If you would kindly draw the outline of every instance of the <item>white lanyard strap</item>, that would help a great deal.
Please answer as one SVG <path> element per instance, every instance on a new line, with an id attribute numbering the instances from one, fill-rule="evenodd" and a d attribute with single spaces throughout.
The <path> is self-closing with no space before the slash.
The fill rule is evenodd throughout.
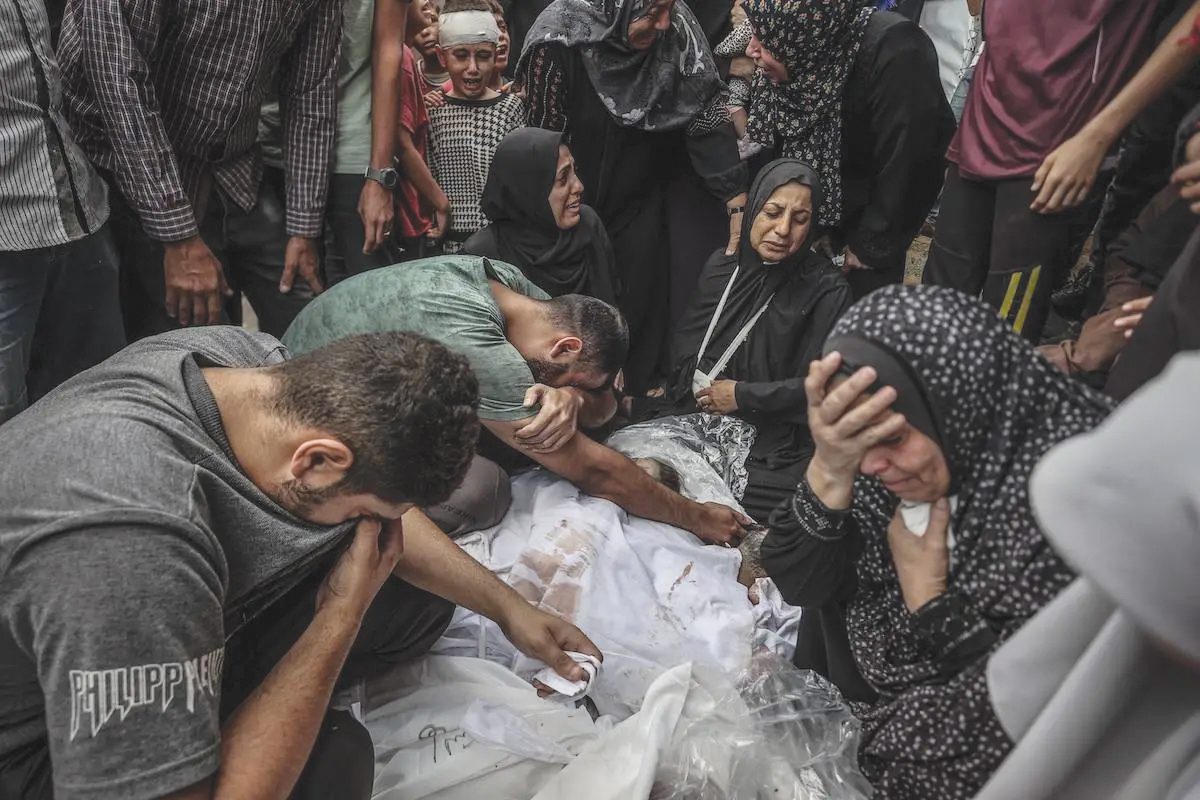
<path id="1" fill-rule="evenodd" d="M 715 379 L 724 369 L 735 352 L 748 337 L 751 331 L 760 318 L 764 314 L 773 298 L 774 292 L 758 311 L 742 328 L 726 349 L 720 358 L 707 374 L 710 381 Z"/>
<path id="2" fill-rule="evenodd" d="M 723 292 L 703 339 L 697 357 L 697 366 L 703 358 L 706 352 L 713 333 L 726 304 L 733 285 L 740 269 L 740 263 L 735 268 L 729 281 Z"/>

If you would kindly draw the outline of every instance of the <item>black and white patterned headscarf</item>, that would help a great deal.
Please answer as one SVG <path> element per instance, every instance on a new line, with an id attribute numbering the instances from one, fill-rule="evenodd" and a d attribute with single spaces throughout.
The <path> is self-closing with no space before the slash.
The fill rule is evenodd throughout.
<path id="1" fill-rule="evenodd" d="M 819 224 L 829 226 L 840 224 L 842 208 L 841 154 L 842 150 L 842 105 L 844 88 L 861 45 L 867 22 L 875 9 L 863 6 L 861 0 L 745 0 L 743 7 L 761 44 L 788 69 L 788 83 L 777 85 L 768 80 L 760 69 L 756 71 L 752 86 L 748 123 L 748 137 L 768 147 L 774 147 L 777 156 L 798 159 L 815 167 L 825 188 L 825 199 L 816 216 Z"/>
<path id="2" fill-rule="evenodd" d="M 1041 534 L 1029 501 L 1029 477 L 1041 457 L 1056 443 L 1094 428 L 1112 408 L 1112 401 L 1057 371 L 996 316 L 995 310 L 955 290 L 930 286 L 890 286 L 872 293 L 850 309 L 829 335 L 862 337 L 889 350 L 918 377 L 940 423 L 942 445 L 959 503 L 952 522 L 955 540 L 947 591 L 973 607 L 1003 641 L 1067 586 L 1073 575 Z M 866 755 L 894 763 L 940 762 L 944 771 L 959 770 L 960 785 L 981 786 L 1009 746 L 990 709 L 982 662 L 946 681 L 930 653 L 924 651 L 904 603 L 886 536 L 898 500 L 875 478 L 858 477 L 851 512 L 864 546 L 857 564 L 858 590 L 847 608 L 846 621 L 853 654 L 863 675 L 880 693 L 880 702 L 860 712 L 869 741 Z M 960 795 L 944 785 L 936 796 L 949 799 Z"/>
<path id="3" fill-rule="evenodd" d="M 725 91 L 703 29 L 683 0 L 677 0 L 670 13 L 671 26 L 648 50 L 636 50 L 628 45 L 627 25 L 644 14 L 651 5 L 650 0 L 555 0 L 538 16 L 526 38 L 516 73 L 519 81 L 527 68 L 533 47 L 552 42 L 580 51 L 589 80 L 612 118 L 622 126 L 651 131 L 665 131 L 691 128 L 693 133 L 704 132 L 727 119 L 721 99 Z M 704 130 L 697 130 L 696 120 L 705 120 Z"/>

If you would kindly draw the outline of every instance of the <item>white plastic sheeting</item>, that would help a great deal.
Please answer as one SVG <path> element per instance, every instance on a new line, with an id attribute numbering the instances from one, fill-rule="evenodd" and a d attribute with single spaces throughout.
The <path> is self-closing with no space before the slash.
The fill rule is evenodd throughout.
<path id="1" fill-rule="evenodd" d="M 615 725 L 605 716 L 593 723 L 585 712 L 539 699 L 530 687 L 500 666 L 481 659 L 432 656 L 399 669 L 373 685 L 364 703 L 364 720 L 376 744 L 375 799 L 418 799 L 559 800 L 760 800 L 863 800 L 870 790 L 854 764 L 859 728 L 833 688 L 810 672 L 799 672 L 770 654 L 757 657 L 745 673 L 729 677 L 710 667 L 684 663 L 664 672 L 650 685 L 640 712 Z"/>
<path id="2" fill-rule="evenodd" d="M 605 662 L 589 694 L 600 713 L 622 719 L 637 711 L 650 684 L 665 670 L 688 661 L 712 666 L 730 676 L 744 671 L 757 644 L 790 659 L 800 611 L 784 604 L 769 581 L 761 581 L 759 606 L 750 604 L 746 588 L 736 581 L 741 555 L 734 549 L 704 545 L 692 535 L 668 525 L 630 516 L 612 503 L 582 493 L 568 482 L 537 470 L 514 479 L 512 508 L 500 526 L 459 539 L 460 546 L 536 605 L 576 623 L 604 653 Z M 434 653 L 483 657 L 505 666 L 527 678 L 543 666 L 519 655 L 493 622 L 460 608 L 445 636 L 433 648 Z"/>
<path id="3" fill-rule="evenodd" d="M 605 444 L 631 458 L 652 458 L 670 464 L 680 474 L 682 495 L 699 502 L 718 502 L 743 512 L 740 502 L 748 482 L 748 474 L 745 464 L 756 435 L 756 428 L 738 418 L 699 413 L 688 415 L 663 417 L 623 428 L 610 435 Z"/>

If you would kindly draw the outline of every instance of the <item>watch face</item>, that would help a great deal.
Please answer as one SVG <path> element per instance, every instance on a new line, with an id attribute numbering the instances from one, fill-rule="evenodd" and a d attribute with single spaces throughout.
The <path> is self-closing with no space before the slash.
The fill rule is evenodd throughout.
<path id="1" fill-rule="evenodd" d="M 395 187 L 398 181 L 398 174 L 396 170 L 392 168 L 386 168 L 380 171 L 380 183 L 385 187 L 390 189 Z"/>

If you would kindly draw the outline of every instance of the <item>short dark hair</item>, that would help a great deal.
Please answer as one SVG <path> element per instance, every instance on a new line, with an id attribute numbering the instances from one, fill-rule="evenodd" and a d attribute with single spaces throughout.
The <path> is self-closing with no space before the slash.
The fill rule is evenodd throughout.
<path id="1" fill-rule="evenodd" d="M 545 301 L 550 321 L 556 328 L 579 338 L 584 344 L 577 363 L 582 368 L 594 370 L 607 375 L 613 375 L 625 365 L 629 346 L 629 334 L 627 322 L 618 309 L 599 299 L 579 294 L 567 294 Z"/>
<path id="2" fill-rule="evenodd" d="M 493 10 L 487 0 L 446 0 L 440 12 L 443 15 L 453 13 L 468 11 L 479 11 L 492 12 Z"/>
<path id="3" fill-rule="evenodd" d="M 479 432 L 477 409 L 479 401 L 478 382 L 466 359 L 429 338 L 408 332 L 354 334 L 270 368 L 277 384 L 273 402 L 277 413 L 296 423 L 326 430 L 345 444 L 355 457 L 340 487 L 346 493 L 368 493 L 394 504 L 410 502 L 422 507 L 445 501 L 463 480 L 473 456 Z"/>

